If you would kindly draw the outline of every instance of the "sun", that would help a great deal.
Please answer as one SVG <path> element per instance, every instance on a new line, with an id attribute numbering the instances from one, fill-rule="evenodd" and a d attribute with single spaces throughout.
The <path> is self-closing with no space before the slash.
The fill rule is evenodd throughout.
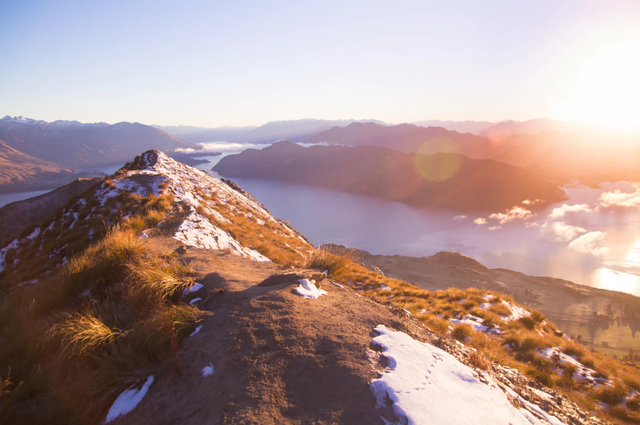
<path id="1" fill-rule="evenodd" d="M 551 113 L 552 117 L 557 119 L 581 121 L 613 129 L 626 131 L 630 132 L 640 130 L 640 44 L 626 44 L 607 48 L 598 52 L 585 63 L 580 74 L 576 78 L 572 95 L 568 101 L 555 105 Z"/>

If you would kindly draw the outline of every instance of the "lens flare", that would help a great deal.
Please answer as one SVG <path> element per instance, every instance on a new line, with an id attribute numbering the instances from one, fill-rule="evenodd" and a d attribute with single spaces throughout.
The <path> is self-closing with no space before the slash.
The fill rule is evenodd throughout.
<path id="1" fill-rule="evenodd" d="M 414 159 L 414 167 L 417 173 L 424 179 L 432 181 L 442 181 L 447 180 L 458 174 L 462 166 L 464 158 L 457 143 L 450 139 L 446 138 L 434 138 L 422 144 L 417 150 Z"/>

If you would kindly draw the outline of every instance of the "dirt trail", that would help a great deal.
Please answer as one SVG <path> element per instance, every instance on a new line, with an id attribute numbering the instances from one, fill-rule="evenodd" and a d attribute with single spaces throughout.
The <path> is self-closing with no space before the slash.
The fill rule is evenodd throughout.
<path id="1" fill-rule="evenodd" d="M 185 341 L 178 353 L 178 367 L 157 371 L 155 381 L 142 403 L 133 412 L 113 423 L 120 424 L 302 424 L 312 423 L 373 424 L 382 423 L 368 384 L 377 374 L 367 356 L 373 328 L 379 324 L 401 330 L 405 329 L 399 318 L 387 308 L 362 297 L 350 290 L 338 287 L 326 281 L 321 287 L 329 293 L 316 300 L 305 299 L 293 293 L 294 282 L 265 287 L 255 286 L 269 276 L 286 271 L 277 265 L 246 260 L 230 254 L 189 248 L 183 256 L 198 272 L 198 281 L 204 285 L 198 307 L 214 313 L 204 321 L 202 330 Z M 150 238 L 149 243 L 157 248 L 174 249 L 180 245 L 169 238 Z M 202 369 L 211 363 L 216 371 L 209 377 L 202 377 Z"/>

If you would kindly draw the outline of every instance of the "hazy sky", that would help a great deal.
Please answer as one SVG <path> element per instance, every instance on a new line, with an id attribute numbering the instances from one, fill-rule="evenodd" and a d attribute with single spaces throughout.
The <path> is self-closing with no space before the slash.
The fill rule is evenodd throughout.
<path id="1" fill-rule="evenodd" d="M 226 125 L 258 125 L 273 120 L 309 118 L 375 118 L 394 123 L 431 119 L 516 120 L 560 115 L 575 96 L 575 85 L 591 60 L 622 45 L 631 57 L 640 55 L 640 1 L 533 0 L 529 1 L 289 1 L 53 1 L 3 0 L 0 4 L 0 115 L 21 115 L 45 120 L 76 119 L 85 122 L 137 121 L 148 124 L 217 126 Z"/>

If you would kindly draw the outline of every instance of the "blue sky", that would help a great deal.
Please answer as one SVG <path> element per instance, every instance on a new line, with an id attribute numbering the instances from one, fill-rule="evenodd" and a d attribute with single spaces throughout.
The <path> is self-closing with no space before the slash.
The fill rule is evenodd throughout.
<path id="1" fill-rule="evenodd" d="M 76 119 L 85 122 L 139 121 L 147 124 L 216 126 L 229 125 L 259 125 L 269 121 L 308 118 L 375 118 L 394 123 L 431 119 L 474 120 L 526 119 L 551 116 L 555 106 L 569 97 L 572 85 L 584 66 L 598 51 L 626 43 L 640 43 L 640 2 L 632 1 L 390 1 L 257 2 L 247 1 L 6 1 L 0 2 L 0 115 L 21 115 L 45 120 Z"/>

